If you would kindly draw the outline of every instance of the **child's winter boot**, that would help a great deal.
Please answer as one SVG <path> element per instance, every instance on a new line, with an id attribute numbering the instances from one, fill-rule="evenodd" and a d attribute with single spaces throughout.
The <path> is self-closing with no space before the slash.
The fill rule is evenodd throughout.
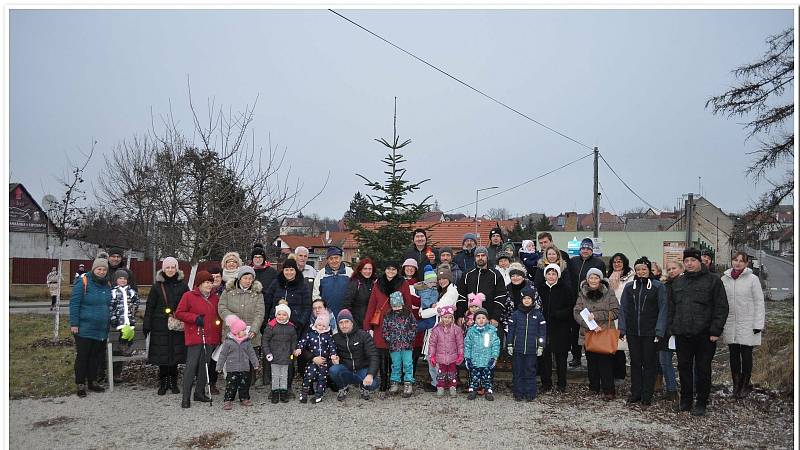
<path id="1" fill-rule="evenodd" d="M 399 383 L 395 382 L 391 382 L 391 384 L 388 392 L 391 394 L 397 394 L 399 390 Z"/>
<path id="2" fill-rule="evenodd" d="M 412 396 L 413 392 L 413 387 L 412 383 L 408 382 L 405 382 L 403 391 L 402 396 L 404 398 L 408 398 Z"/>
<path id="3" fill-rule="evenodd" d="M 280 400 L 280 392 L 277 390 L 272 390 L 271 393 L 270 400 L 272 404 L 277 404 Z"/>

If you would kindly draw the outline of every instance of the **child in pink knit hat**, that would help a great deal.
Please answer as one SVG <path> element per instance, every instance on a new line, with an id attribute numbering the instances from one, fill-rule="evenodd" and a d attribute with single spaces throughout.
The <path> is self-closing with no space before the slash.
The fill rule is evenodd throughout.
<path id="1" fill-rule="evenodd" d="M 259 362 L 249 337 L 246 323 L 233 313 L 226 317 L 225 321 L 230 330 L 220 350 L 217 362 L 217 371 L 222 372 L 224 368 L 227 373 L 223 409 L 231 410 L 233 401 L 238 391 L 241 406 L 252 406 L 249 390 L 250 366 L 258 370 Z"/>

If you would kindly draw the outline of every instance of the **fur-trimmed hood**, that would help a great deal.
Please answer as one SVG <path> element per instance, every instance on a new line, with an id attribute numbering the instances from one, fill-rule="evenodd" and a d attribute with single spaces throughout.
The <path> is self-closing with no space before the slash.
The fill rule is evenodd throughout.
<path id="1" fill-rule="evenodd" d="M 382 293 L 388 296 L 392 293 L 399 290 L 403 282 L 403 278 L 399 274 L 389 281 L 384 274 L 377 278 L 377 284 L 378 287 Z"/>
<path id="2" fill-rule="evenodd" d="M 166 277 L 164 274 L 162 269 L 161 269 L 157 271 L 156 277 L 156 281 L 159 282 L 166 282 Z M 184 279 L 184 272 L 179 269 L 177 271 L 177 281 L 183 281 Z"/>
<path id="3" fill-rule="evenodd" d="M 604 297 L 610 291 L 608 283 L 606 279 L 601 279 L 600 291 Z M 585 280 L 580 283 L 580 293 L 588 297 L 589 290 L 588 286 L 588 282 Z"/>
<path id="4" fill-rule="evenodd" d="M 254 280 L 254 281 L 249 291 L 259 294 L 261 294 L 263 290 L 263 286 L 258 280 Z M 234 279 L 235 280 L 230 280 L 225 283 L 225 292 L 230 291 L 240 289 L 235 282 L 239 281 Z"/>

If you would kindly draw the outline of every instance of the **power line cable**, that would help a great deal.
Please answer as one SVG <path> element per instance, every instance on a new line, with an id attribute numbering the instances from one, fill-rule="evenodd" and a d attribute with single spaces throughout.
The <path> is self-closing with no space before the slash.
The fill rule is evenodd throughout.
<path id="1" fill-rule="evenodd" d="M 532 122 L 562 137 L 588 149 L 593 149 L 592 147 L 553 128 L 539 121 L 478 89 L 444 70 L 406 50 L 383 37 L 339 13 L 332 9 L 327 9 L 332 13 L 355 26 L 370 34 L 433 69 L 461 84 L 488 99 Z"/>
<path id="2" fill-rule="evenodd" d="M 547 172 L 523 182 L 500 191 L 488 196 L 479 199 L 478 202 L 492 198 L 507 192 L 544 177 L 578 162 L 588 157 L 593 155 L 593 153 L 589 153 L 585 155 L 560 166 Z M 444 213 L 448 213 L 462 208 L 467 206 L 476 205 L 475 201 L 471 202 L 442 212 Z"/>
<path id="3" fill-rule="evenodd" d="M 654 210 L 658 210 L 660 209 L 655 207 L 650 203 L 648 202 L 632 189 L 617 173 L 604 157 L 601 152 L 599 156 L 603 161 L 604 163 L 626 188 L 635 196 L 645 204 Z"/>
<path id="4" fill-rule="evenodd" d="M 610 207 L 615 216 L 620 217 L 618 213 L 614 207 L 611 201 L 603 187 L 601 183 L 598 180 L 598 184 L 603 196 L 607 200 Z M 623 230 L 626 236 L 637 255 L 638 258 L 642 256 L 635 245 L 626 228 L 625 224 L 623 224 Z M 597 214 L 598 219 L 600 214 Z"/>

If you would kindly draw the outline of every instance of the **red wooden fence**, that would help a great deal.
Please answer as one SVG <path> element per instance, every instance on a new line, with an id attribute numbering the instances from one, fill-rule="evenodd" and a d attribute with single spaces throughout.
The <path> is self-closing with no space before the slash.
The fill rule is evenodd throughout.
<path id="1" fill-rule="evenodd" d="M 57 260 L 37 258 L 11 258 L 12 274 L 12 284 L 46 284 L 46 278 L 52 267 L 57 266 Z M 137 285 L 145 286 L 153 283 L 152 260 L 136 261 L 131 261 L 130 267 L 134 274 Z M 86 270 L 90 271 L 93 260 L 69 260 L 69 280 L 76 273 L 80 264 L 84 264 Z M 205 270 L 214 266 L 220 267 L 220 263 L 216 261 L 203 261 L 198 266 L 198 270 Z M 183 271 L 188 280 L 191 269 L 190 263 L 186 261 L 179 261 L 179 269 Z M 156 266 L 158 271 L 161 267 L 161 262 L 157 261 Z"/>
<path id="2" fill-rule="evenodd" d="M 12 284 L 46 284 L 46 279 L 48 274 L 58 263 L 58 259 L 30 258 L 13 258 Z M 17 261 L 24 261 L 24 263 L 17 263 Z"/>

